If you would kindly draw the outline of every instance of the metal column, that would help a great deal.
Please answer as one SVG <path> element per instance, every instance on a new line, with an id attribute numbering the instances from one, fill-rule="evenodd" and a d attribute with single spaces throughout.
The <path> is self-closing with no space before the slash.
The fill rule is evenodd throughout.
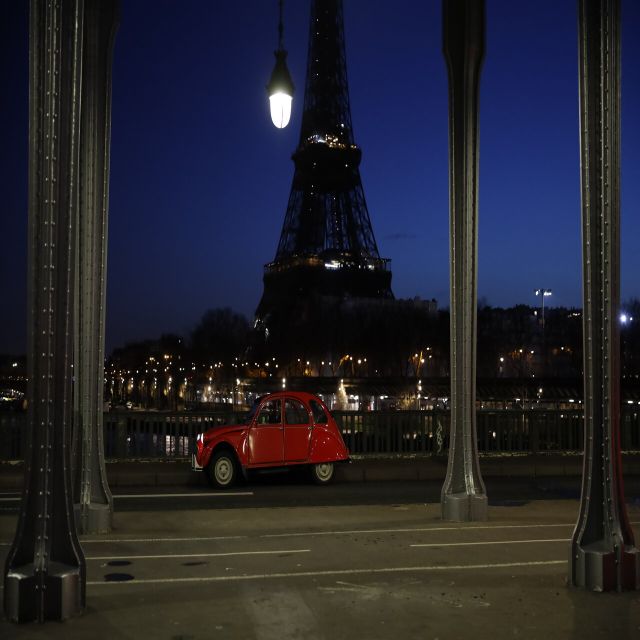
<path id="1" fill-rule="evenodd" d="M 80 153 L 77 266 L 76 277 L 74 374 L 74 410 L 73 482 L 77 526 L 80 533 L 98 533 L 111 531 L 113 503 L 107 480 L 104 459 L 103 426 L 106 272 L 111 97 L 111 75 L 114 37 L 117 26 L 117 0 L 85 0 Z"/>
<path id="2" fill-rule="evenodd" d="M 569 577 L 571 585 L 597 591 L 640 589 L 640 562 L 625 508 L 620 447 L 620 353 L 618 320 L 620 267 L 619 202 L 620 13 L 619 0 L 579 0 L 581 173 L 582 185 L 582 229 L 583 249 L 585 445 L 581 505 L 570 548 Z"/>
<path id="3" fill-rule="evenodd" d="M 442 518 L 451 521 L 487 520 L 487 498 L 479 466 L 476 436 L 476 379 L 477 255 L 478 223 L 477 219 L 478 167 L 478 112 L 479 80 L 484 51 L 484 0 L 443 0 L 443 51 L 447 63 L 449 84 L 450 223 L 450 258 L 451 314 L 450 318 L 451 364 L 451 420 L 448 467 L 441 495 Z"/>
<path id="4" fill-rule="evenodd" d="M 85 560 L 76 535 L 71 488 L 70 455 L 72 412 L 72 374 L 74 269 L 79 147 L 83 3 L 79 0 L 32 0 L 30 18 L 29 208 L 28 344 L 28 446 L 25 455 L 25 480 L 16 535 L 6 561 L 4 580 L 4 608 L 7 618 L 13 621 L 64 619 L 81 612 L 85 601 Z"/>

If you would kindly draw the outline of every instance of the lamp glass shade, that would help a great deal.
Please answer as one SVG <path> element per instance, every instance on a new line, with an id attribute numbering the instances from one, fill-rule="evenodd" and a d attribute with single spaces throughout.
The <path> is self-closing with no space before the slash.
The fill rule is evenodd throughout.
<path id="1" fill-rule="evenodd" d="M 283 49 L 279 49 L 274 52 L 276 62 L 266 89 L 269 97 L 271 117 L 274 125 L 278 128 L 282 128 L 286 127 L 290 120 L 292 108 L 292 99 L 294 91 L 294 86 L 288 69 L 286 63 L 287 52 Z"/>
<path id="2" fill-rule="evenodd" d="M 292 107 L 292 96 L 282 92 L 277 92 L 274 94 L 269 96 L 271 118 L 275 127 L 282 128 L 286 127 L 290 120 Z"/>

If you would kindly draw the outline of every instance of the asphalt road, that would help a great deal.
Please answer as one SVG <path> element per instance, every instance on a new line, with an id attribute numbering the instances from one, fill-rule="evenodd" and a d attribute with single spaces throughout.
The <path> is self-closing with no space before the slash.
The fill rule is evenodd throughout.
<path id="1" fill-rule="evenodd" d="M 191 510 L 291 507 L 303 506 L 390 505 L 397 503 L 440 503 L 441 481 L 407 481 L 352 483 L 336 483 L 323 487 L 312 484 L 303 473 L 261 473 L 227 491 L 215 491 L 207 486 L 151 487 L 117 488 L 113 490 L 116 511 Z M 532 478 L 491 478 L 485 480 L 490 506 L 520 506 L 534 500 L 578 500 L 580 495 L 580 481 L 577 477 L 564 477 Z M 19 492 L 0 492 L 0 513 L 17 513 L 20 496 Z M 625 482 L 627 503 L 640 505 L 640 478 L 632 477 Z"/>
<path id="2" fill-rule="evenodd" d="M 592 594 L 566 587 L 568 545 L 579 503 L 570 497 L 559 500 L 511 497 L 513 485 L 502 502 L 493 498 L 487 523 L 444 523 L 440 518 L 437 489 L 418 482 L 373 483 L 317 487 L 281 479 L 250 483 L 231 492 L 168 489 L 166 493 L 136 492 L 116 495 L 113 533 L 81 538 L 87 564 L 87 609 L 84 615 L 61 624 L 22 625 L 0 622 L 0 638 L 74 638 L 109 639 L 150 637 L 171 640 L 223 638 L 267 640 L 364 638 L 501 639 L 640 638 L 640 594 Z M 0 561 L 4 562 L 15 525 L 15 512 L 0 512 Z M 640 506 L 631 502 L 628 509 L 636 530 L 640 534 Z"/>

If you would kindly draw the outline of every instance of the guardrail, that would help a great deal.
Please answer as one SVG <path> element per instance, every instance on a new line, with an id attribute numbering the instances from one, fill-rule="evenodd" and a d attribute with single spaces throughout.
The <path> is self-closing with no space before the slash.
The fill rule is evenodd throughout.
<path id="1" fill-rule="evenodd" d="M 181 457 L 190 455 L 197 434 L 215 425 L 232 423 L 239 417 L 230 411 L 200 413 L 182 412 L 162 412 L 116 411 L 104 413 L 104 436 L 105 454 L 107 458 L 154 458 Z M 333 413 L 341 429 L 347 446 L 352 454 L 445 454 L 448 446 L 449 413 L 445 411 L 416 411 L 337 411 Z M 583 419 L 581 410 L 477 410 L 477 438 L 479 452 L 530 453 L 570 451 L 579 452 L 583 450 Z M 26 415 L 18 413 L 2 413 L 0 417 L 0 460 L 16 460 L 22 457 L 25 445 Z M 621 448 L 626 451 L 640 451 L 640 411 L 630 408 L 621 415 Z"/>

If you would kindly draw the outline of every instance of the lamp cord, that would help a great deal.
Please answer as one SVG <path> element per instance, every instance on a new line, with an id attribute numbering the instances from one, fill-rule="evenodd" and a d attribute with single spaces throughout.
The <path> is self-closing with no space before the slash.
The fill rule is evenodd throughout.
<path id="1" fill-rule="evenodd" d="M 283 0 L 279 0 L 279 17 L 278 32 L 279 36 L 278 47 L 280 51 L 284 48 L 283 43 Z"/>

